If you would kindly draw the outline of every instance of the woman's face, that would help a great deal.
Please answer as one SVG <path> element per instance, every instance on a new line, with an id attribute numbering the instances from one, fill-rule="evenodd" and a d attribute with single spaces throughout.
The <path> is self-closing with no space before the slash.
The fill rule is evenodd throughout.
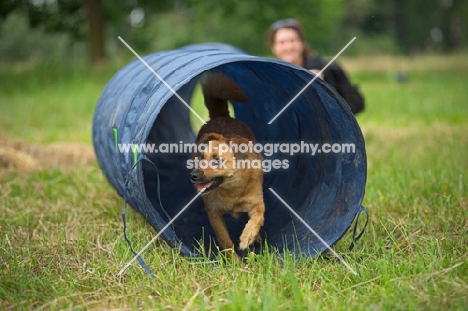
<path id="1" fill-rule="evenodd" d="M 276 31 L 272 48 L 272 53 L 278 58 L 282 60 L 290 62 L 301 66 L 303 62 L 303 53 L 305 46 L 298 33 L 294 29 L 288 28 L 281 28 Z"/>

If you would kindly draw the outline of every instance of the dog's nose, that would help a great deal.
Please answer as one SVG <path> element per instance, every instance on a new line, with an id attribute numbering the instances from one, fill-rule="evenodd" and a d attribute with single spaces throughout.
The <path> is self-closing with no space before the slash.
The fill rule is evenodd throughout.
<path id="1" fill-rule="evenodd" d="M 193 170 L 190 175 L 190 176 L 192 182 L 196 182 L 200 180 L 202 176 L 202 173 L 198 170 Z"/>

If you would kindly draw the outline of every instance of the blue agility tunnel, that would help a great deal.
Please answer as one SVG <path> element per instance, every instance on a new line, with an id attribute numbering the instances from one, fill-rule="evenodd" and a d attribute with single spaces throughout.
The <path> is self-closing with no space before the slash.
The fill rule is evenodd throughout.
<path id="1" fill-rule="evenodd" d="M 308 84 L 314 76 L 311 72 L 280 60 L 251 56 L 231 46 L 222 44 L 200 44 L 144 56 L 144 61 L 188 104 L 195 87 L 205 71 L 220 71 L 229 76 L 242 87 L 250 102 L 233 104 L 235 116 L 250 126 L 260 144 L 316 144 L 327 147 L 311 156 L 312 151 L 294 154 L 279 151 L 264 159 L 287 160 L 288 167 L 267 171 L 264 177 L 265 223 L 260 234 L 271 247 L 312 256 L 324 252 L 326 247 L 269 189 L 273 189 L 327 244 L 334 245 L 345 233 L 362 210 L 361 204 L 364 194 L 366 179 L 366 157 L 364 141 L 359 126 L 345 101 L 324 81 L 317 79 L 300 94 L 295 100 L 272 124 L 268 124 L 286 104 Z M 150 145 L 193 143 L 196 135 L 191 128 L 190 111 L 172 91 L 141 61 L 136 59 L 118 72 L 106 86 L 96 108 L 93 121 L 93 142 L 99 164 L 108 180 L 120 195 L 136 210 L 143 215 L 156 232 L 161 231 L 197 193 L 191 183 L 187 161 L 191 157 L 190 153 L 123 152 L 123 144 Z M 216 238 L 204 210 L 203 201 L 199 196 L 160 236 L 173 247 L 179 247 L 184 255 L 199 255 L 200 241 L 205 241 L 205 247 Z M 236 219 L 226 215 L 226 221 L 233 241 L 237 241 L 248 217 Z"/>

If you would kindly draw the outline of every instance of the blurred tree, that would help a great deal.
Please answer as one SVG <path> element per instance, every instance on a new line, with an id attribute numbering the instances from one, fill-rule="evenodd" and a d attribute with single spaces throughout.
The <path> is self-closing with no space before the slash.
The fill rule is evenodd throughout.
<path id="1" fill-rule="evenodd" d="M 315 49 L 328 52 L 335 51 L 341 45 L 342 41 L 337 40 L 340 21 L 344 13 L 343 4 L 345 0 L 304 0 L 299 3 L 285 0 L 276 0 L 272 1 L 260 0 L 243 1 L 229 0 L 220 1 L 214 0 L 179 0 L 172 7 L 158 11 L 150 11 L 148 15 L 150 27 L 144 29 L 147 35 L 146 40 L 150 45 L 150 50 L 160 50 L 197 42 L 218 41 L 232 44 L 239 47 L 247 52 L 258 55 L 266 55 L 271 53 L 264 39 L 267 31 L 271 24 L 276 20 L 292 17 L 300 19 L 303 23 L 308 36 L 307 40 Z"/>
<path id="2" fill-rule="evenodd" d="M 6 18 L 11 13 L 16 11 L 26 13 L 28 17 L 31 27 L 36 28 L 40 27 L 49 32 L 64 33 L 70 35 L 73 42 L 86 40 L 88 47 L 88 55 L 91 61 L 103 60 L 106 56 L 105 43 L 106 39 L 105 34 L 106 26 L 114 24 L 125 24 L 130 11 L 140 3 L 150 9 L 157 9 L 164 8 L 170 1 L 165 0 L 153 1 L 148 0 L 130 1 L 96 0 L 11 0 L 7 1 L 0 1 L 0 17 Z"/>
<path id="3" fill-rule="evenodd" d="M 11 0 L 15 4 L 17 8 L 27 13 L 29 19 L 30 25 L 34 28 L 42 26 L 46 31 L 55 32 L 62 32 L 70 34 L 73 40 L 82 40 L 85 35 L 85 31 L 82 26 L 81 26 L 85 19 L 85 14 L 83 14 L 81 0 L 62 0 L 50 1 L 38 0 L 34 1 L 20 0 Z"/>
<path id="4" fill-rule="evenodd" d="M 1 19 L 5 19 L 8 15 L 16 9 L 17 5 L 15 2 L 16 1 L 0 1 L 0 17 Z"/>
<path id="5" fill-rule="evenodd" d="M 90 60 L 98 60 L 106 57 L 109 51 L 117 51 L 124 48 L 116 36 L 121 36 L 140 53 L 152 52 L 158 50 L 174 48 L 187 44 L 211 41 L 218 41 L 233 44 L 250 53 L 258 55 L 269 55 L 270 51 L 264 40 L 265 33 L 275 20 L 293 17 L 301 20 L 306 31 L 309 44 L 320 53 L 333 54 L 354 36 L 359 36 L 361 40 L 351 46 L 349 52 L 368 41 L 368 50 L 376 49 L 376 42 L 382 41 L 381 50 L 388 53 L 395 50 L 386 48 L 398 44 L 402 51 L 409 53 L 416 51 L 433 50 L 450 51 L 461 47 L 468 31 L 468 0 L 391 0 L 304 0 L 298 3 L 285 0 L 254 0 L 248 1 L 226 0 L 127 0 L 123 1 L 103 0 L 0 0 L 0 24 L 11 12 L 20 11 L 27 15 L 31 26 L 58 33 L 67 33 L 71 38 L 71 42 L 87 42 Z"/>
<path id="6" fill-rule="evenodd" d="M 468 1 L 464 0 L 431 0 L 433 1 L 419 0 L 408 1 L 400 0 L 394 0 L 392 13 L 394 17 L 394 32 L 396 41 L 403 51 L 411 54 L 429 50 L 439 50 L 447 52 L 462 47 L 464 39 L 468 31 Z"/>
<path id="7" fill-rule="evenodd" d="M 84 0 L 85 5 L 87 20 L 88 47 L 88 51 L 91 61 L 96 61 L 101 60 L 105 58 L 104 39 L 104 23 L 105 25 L 102 0 Z"/>

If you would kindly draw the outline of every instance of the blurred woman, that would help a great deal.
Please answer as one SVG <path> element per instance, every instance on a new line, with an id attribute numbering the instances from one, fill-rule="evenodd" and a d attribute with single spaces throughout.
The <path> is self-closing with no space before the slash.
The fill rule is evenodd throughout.
<path id="1" fill-rule="evenodd" d="M 272 53 L 278 58 L 282 60 L 287 61 L 307 69 L 317 74 L 328 64 L 310 48 L 306 43 L 305 32 L 302 26 L 298 20 L 290 18 L 290 19 L 279 20 L 271 25 L 266 37 L 267 42 L 270 46 Z M 319 76 L 333 86 L 337 91 L 346 101 L 354 114 L 358 113 L 364 109 L 364 99 L 356 86 L 351 84 L 350 81 L 340 66 L 335 63 L 331 63 Z"/>

